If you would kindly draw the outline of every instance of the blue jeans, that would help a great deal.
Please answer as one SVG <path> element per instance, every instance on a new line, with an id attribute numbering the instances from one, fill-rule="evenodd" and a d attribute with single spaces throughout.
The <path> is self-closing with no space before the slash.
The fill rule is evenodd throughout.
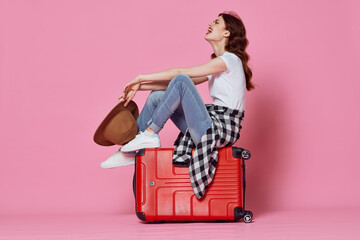
<path id="1" fill-rule="evenodd" d="M 199 143 L 202 136 L 211 125 L 212 121 L 207 111 L 204 103 L 191 78 L 184 74 L 177 74 L 170 82 L 166 91 L 153 91 L 149 96 L 137 120 L 137 123 L 139 131 L 144 131 L 149 126 L 153 131 L 157 133 L 161 130 L 168 119 L 170 118 L 179 129 L 184 133 L 189 128 L 190 135 L 195 144 Z"/>
<path id="2" fill-rule="evenodd" d="M 149 126 L 151 122 L 151 118 L 161 100 L 165 93 L 165 91 L 161 90 L 155 90 L 157 91 L 152 91 L 147 98 L 146 102 L 137 119 L 137 123 L 138 131 L 143 131 Z M 171 117 L 171 119 L 177 127 L 178 129 L 184 133 L 186 132 L 187 127 L 182 108 L 181 109 L 181 105 L 174 113 Z"/>

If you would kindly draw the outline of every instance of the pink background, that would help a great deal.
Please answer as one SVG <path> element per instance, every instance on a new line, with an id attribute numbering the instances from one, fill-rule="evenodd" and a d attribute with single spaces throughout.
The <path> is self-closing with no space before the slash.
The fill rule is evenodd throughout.
<path id="1" fill-rule="evenodd" d="M 94 131 L 111 108 L 115 105 L 124 85 L 138 75 L 160 71 L 175 67 L 185 67 L 205 63 L 213 50 L 204 38 L 208 25 L 222 10 L 234 10 L 242 17 L 248 32 L 250 61 L 254 75 L 255 91 L 246 93 L 246 113 L 241 138 L 236 145 L 249 149 L 253 155 L 247 166 L 247 208 L 258 212 L 262 211 L 327 207 L 357 207 L 360 201 L 359 123 L 360 119 L 359 97 L 360 18 L 356 11 L 360 6 L 356 1 L 269 1 L 265 0 L 247 1 L 126 1 L 38 1 L 0 0 L 0 194 L 0 214 L 116 213 L 129 214 L 134 212 L 134 200 L 132 192 L 133 166 L 111 169 L 100 169 L 99 164 L 116 151 L 117 147 L 100 147 L 92 141 Z M 178 131 L 170 121 L 160 134 L 163 147 L 171 147 Z M 139 92 L 135 99 L 141 109 L 149 92 Z M 206 83 L 198 87 L 206 102 L 210 102 Z"/>

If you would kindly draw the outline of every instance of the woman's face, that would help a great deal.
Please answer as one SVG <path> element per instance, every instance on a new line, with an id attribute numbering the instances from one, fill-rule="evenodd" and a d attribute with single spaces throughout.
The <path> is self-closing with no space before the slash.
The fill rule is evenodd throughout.
<path id="1" fill-rule="evenodd" d="M 212 23 L 209 23 L 209 27 L 205 37 L 206 40 L 221 40 L 224 38 L 229 36 L 230 34 L 230 32 L 229 31 L 225 29 L 225 24 L 224 20 L 222 16 L 218 16 Z"/>

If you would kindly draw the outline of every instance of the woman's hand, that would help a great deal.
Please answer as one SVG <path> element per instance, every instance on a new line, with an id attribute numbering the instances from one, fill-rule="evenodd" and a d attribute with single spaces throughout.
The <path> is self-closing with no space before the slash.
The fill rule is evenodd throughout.
<path id="1" fill-rule="evenodd" d="M 129 102 L 133 99 L 136 93 L 140 87 L 140 81 L 138 77 L 128 83 L 125 87 L 123 92 L 118 99 L 119 99 L 119 102 L 125 101 L 124 106 L 125 107 L 127 106 Z"/>
<path id="2" fill-rule="evenodd" d="M 129 82 L 125 85 L 124 90 L 126 92 L 130 91 L 130 89 L 132 89 L 136 91 L 139 89 L 141 83 L 140 76 L 140 75 L 138 76 Z"/>
<path id="3" fill-rule="evenodd" d="M 119 102 L 118 103 L 124 102 L 125 100 L 124 107 L 126 107 L 130 101 L 135 95 L 136 91 L 135 93 L 133 90 L 130 90 L 130 91 L 126 93 L 125 90 L 118 99 L 119 99 Z"/>

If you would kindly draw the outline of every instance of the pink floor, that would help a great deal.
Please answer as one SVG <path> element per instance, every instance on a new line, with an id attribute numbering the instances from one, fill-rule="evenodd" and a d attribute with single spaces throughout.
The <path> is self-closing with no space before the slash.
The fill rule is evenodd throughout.
<path id="1" fill-rule="evenodd" d="M 181 223 L 147 224 L 141 222 L 134 214 L 120 215 L 103 215 L 51 216 L 0 216 L 0 240 L 22 239 L 26 240 L 75 239 L 197 239 L 284 239 L 288 240 L 293 239 L 356 239 L 360 239 L 360 219 L 359 221 L 360 208 L 346 208 L 344 209 L 328 209 L 300 210 L 261 212 L 254 211 L 254 219 L 253 223 L 247 224 L 243 222 L 215 223 Z"/>

